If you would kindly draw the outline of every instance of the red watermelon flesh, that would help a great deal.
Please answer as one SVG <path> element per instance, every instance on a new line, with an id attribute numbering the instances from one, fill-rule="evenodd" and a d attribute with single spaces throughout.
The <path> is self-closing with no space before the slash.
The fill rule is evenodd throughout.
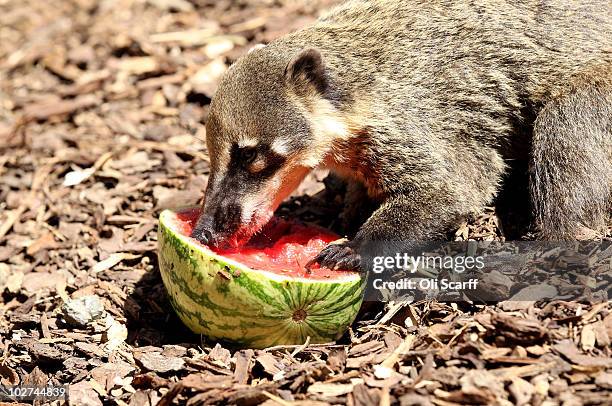
<path id="1" fill-rule="evenodd" d="M 314 264 L 309 271 L 303 267 L 322 250 L 328 244 L 341 238 L 332 232 L 321 227 L 274 217 L 262 230 L 247 243 L 241 247 L 229 249 L 220 249 L 212 247 L 206 247 L 218 254 L 245 265 L 254 270 L 264 270 L 290 277 L 313 278 L 318 279 L 329 278 L 333 279 L 341 277 L 346 274 L 344 270 L 331 270 Z M 177 219 L 180 223 L 179 228 L 184 235 L 190 235 L 198 219 L 200 211 L 198 208 L 177 212 Z"/>

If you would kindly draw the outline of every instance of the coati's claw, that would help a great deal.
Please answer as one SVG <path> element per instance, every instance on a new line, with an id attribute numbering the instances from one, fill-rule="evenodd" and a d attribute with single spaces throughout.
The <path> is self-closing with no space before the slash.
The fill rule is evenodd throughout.
<path id="1" fill-rule="evenodd" d="M 320 266 L 335 270 L 339 269 L 357 271 L 361 269 L 361 257 L 349 244 L 345 243 L 341 244 L 331 244 L 326 247 L 314 258 L 305 266 L 308 270 L 314 263 L 318 263 Z"/>

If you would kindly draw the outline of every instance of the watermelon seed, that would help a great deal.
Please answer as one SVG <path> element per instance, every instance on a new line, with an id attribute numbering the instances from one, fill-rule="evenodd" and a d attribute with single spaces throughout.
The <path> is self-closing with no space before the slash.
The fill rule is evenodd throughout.
<path id="1" fill-rule="evenodd" d="M 299 309 L 293 312 L 292 319 L 297 322 L 301 322 L 305 320 L 307 316 L 307 312 L 303 309 Z"/>

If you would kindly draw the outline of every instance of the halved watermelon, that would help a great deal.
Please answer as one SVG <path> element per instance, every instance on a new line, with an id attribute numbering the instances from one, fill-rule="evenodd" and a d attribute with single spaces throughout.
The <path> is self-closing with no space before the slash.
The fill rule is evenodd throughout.
<path id="1" fill-rule="evenodd" d="M 242 346 L 261 348 L 282 344 L 303 344 L 309 336 L 311 343 L 329 342 L 338 338 L 354 320 L 363 300 L 364 280 L 359 273 L 315 267 L 308 272 L 303 266 L 328 243 L 338 239 L 336 235 L 322 228 L 274 218 L 260 234 L 243 247 L 234 250 L 214 251 L 189 237 L 199 214 L 199 208 L 190 208 L 175 212 L 167 210 L 161 213 L 159 231 L 159 259 L 161 274 L 172 304 L 182 321 L 192 330 L 212 338 L 234 342 Z"/>

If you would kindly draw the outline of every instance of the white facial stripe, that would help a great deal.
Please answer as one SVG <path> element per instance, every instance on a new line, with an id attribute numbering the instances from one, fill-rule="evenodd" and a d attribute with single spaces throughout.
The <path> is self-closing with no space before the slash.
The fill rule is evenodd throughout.
<path id="1" fill-rule="evenodd" d="M 314 128 L 315 137 L 321 140 L 333 140 L 346 139 L 351 136 L 346 120 L 330 102 L 319 97 L 313 105 L 311 116 L 311 122 Z"/>
<path id="2" fill-rule="evenodd" d="M 314 168 L 320 165 L 331 150 L 334 143 L 340 140 L 347 140 L 353 135 L 350 129 L 350 119 L 346 114 L 339 111 L 330 102 L 314 92 L 310 95 L 306 96 L 306 99 L 302 96 L 290 93 L 297 105 L 302 107 L 302 112 L 310 124 L 314 138 L 314 142 L 310 146 L 307 152 L 303 154 L 299 159 L 299 164 L 310 168 Z"/>
<path id="3" fill-rule="evenodd" d="M 347 124 L 342 120 L 337 117 L 333 116 L 328 116 L 322 115 L 324 116 L 316 117 L 318 116 L 313 117 L 315 125 L 319 131 L 323 134 L 330 135 L 335 139 L 343 139 L 347 138 L 348 131 Z"/>
<path id="4" fill-rule="evenodd" d="M 254 213 L 259 204 L 258 200 L 258 196 L 251 196 L 245 198 L 241 205 L 241 221 L 244 225 L 248 225 L 250 223 Z"/>
<path id="5" fill-rule="evenodd" d="M 278 138 L 272 142 L 272 143 L 270 147 L 273 152 L 284 157 L 286 157 L 289 153 L 289 146 L 286 140 Z"/>
<path id="6" fill-rule="evenodd" d="M 329 152 L 334 141 L 345 140 L 351 136 L 347 122 L 327 101 L 321 101 L 314 108 L 310 116 L 310 121 L 315 140 L 308 152 L 302 159 L 302 165 L 312 168 L 319 166 L 326 155 Z"/>
<path id="7" fill-rule="evenodd" d="M 287 167 L 280 171 L 271 178 L 266 181 L 265 185 L 258 193 L 247 196 L 241 201 L 241 207 L 242 223 L 247 226 L 251 222 L 258 211 L 275 210 L 278 206 L 301 182 L 309 171 L 305 168 L 297 168 Z"/>
<path id="8" fill-rule="evenodd" d="M 310 169 L 301 165 L 297 166 L 288 165 L 285 169 L 279 172 L 277 176 L 274 177 L 276 191 L 273 205 L 276 207 L 296 189 L 310 171 Z"/>
<path id="9" fill-rule="evenodd" d="M 254 147 L 258 145 L 258 140 L 254 138 L 245 138 L 247 137 L 240 139 L 238 142 L 238 147 L 241 148 L 250 147 Z"/>

